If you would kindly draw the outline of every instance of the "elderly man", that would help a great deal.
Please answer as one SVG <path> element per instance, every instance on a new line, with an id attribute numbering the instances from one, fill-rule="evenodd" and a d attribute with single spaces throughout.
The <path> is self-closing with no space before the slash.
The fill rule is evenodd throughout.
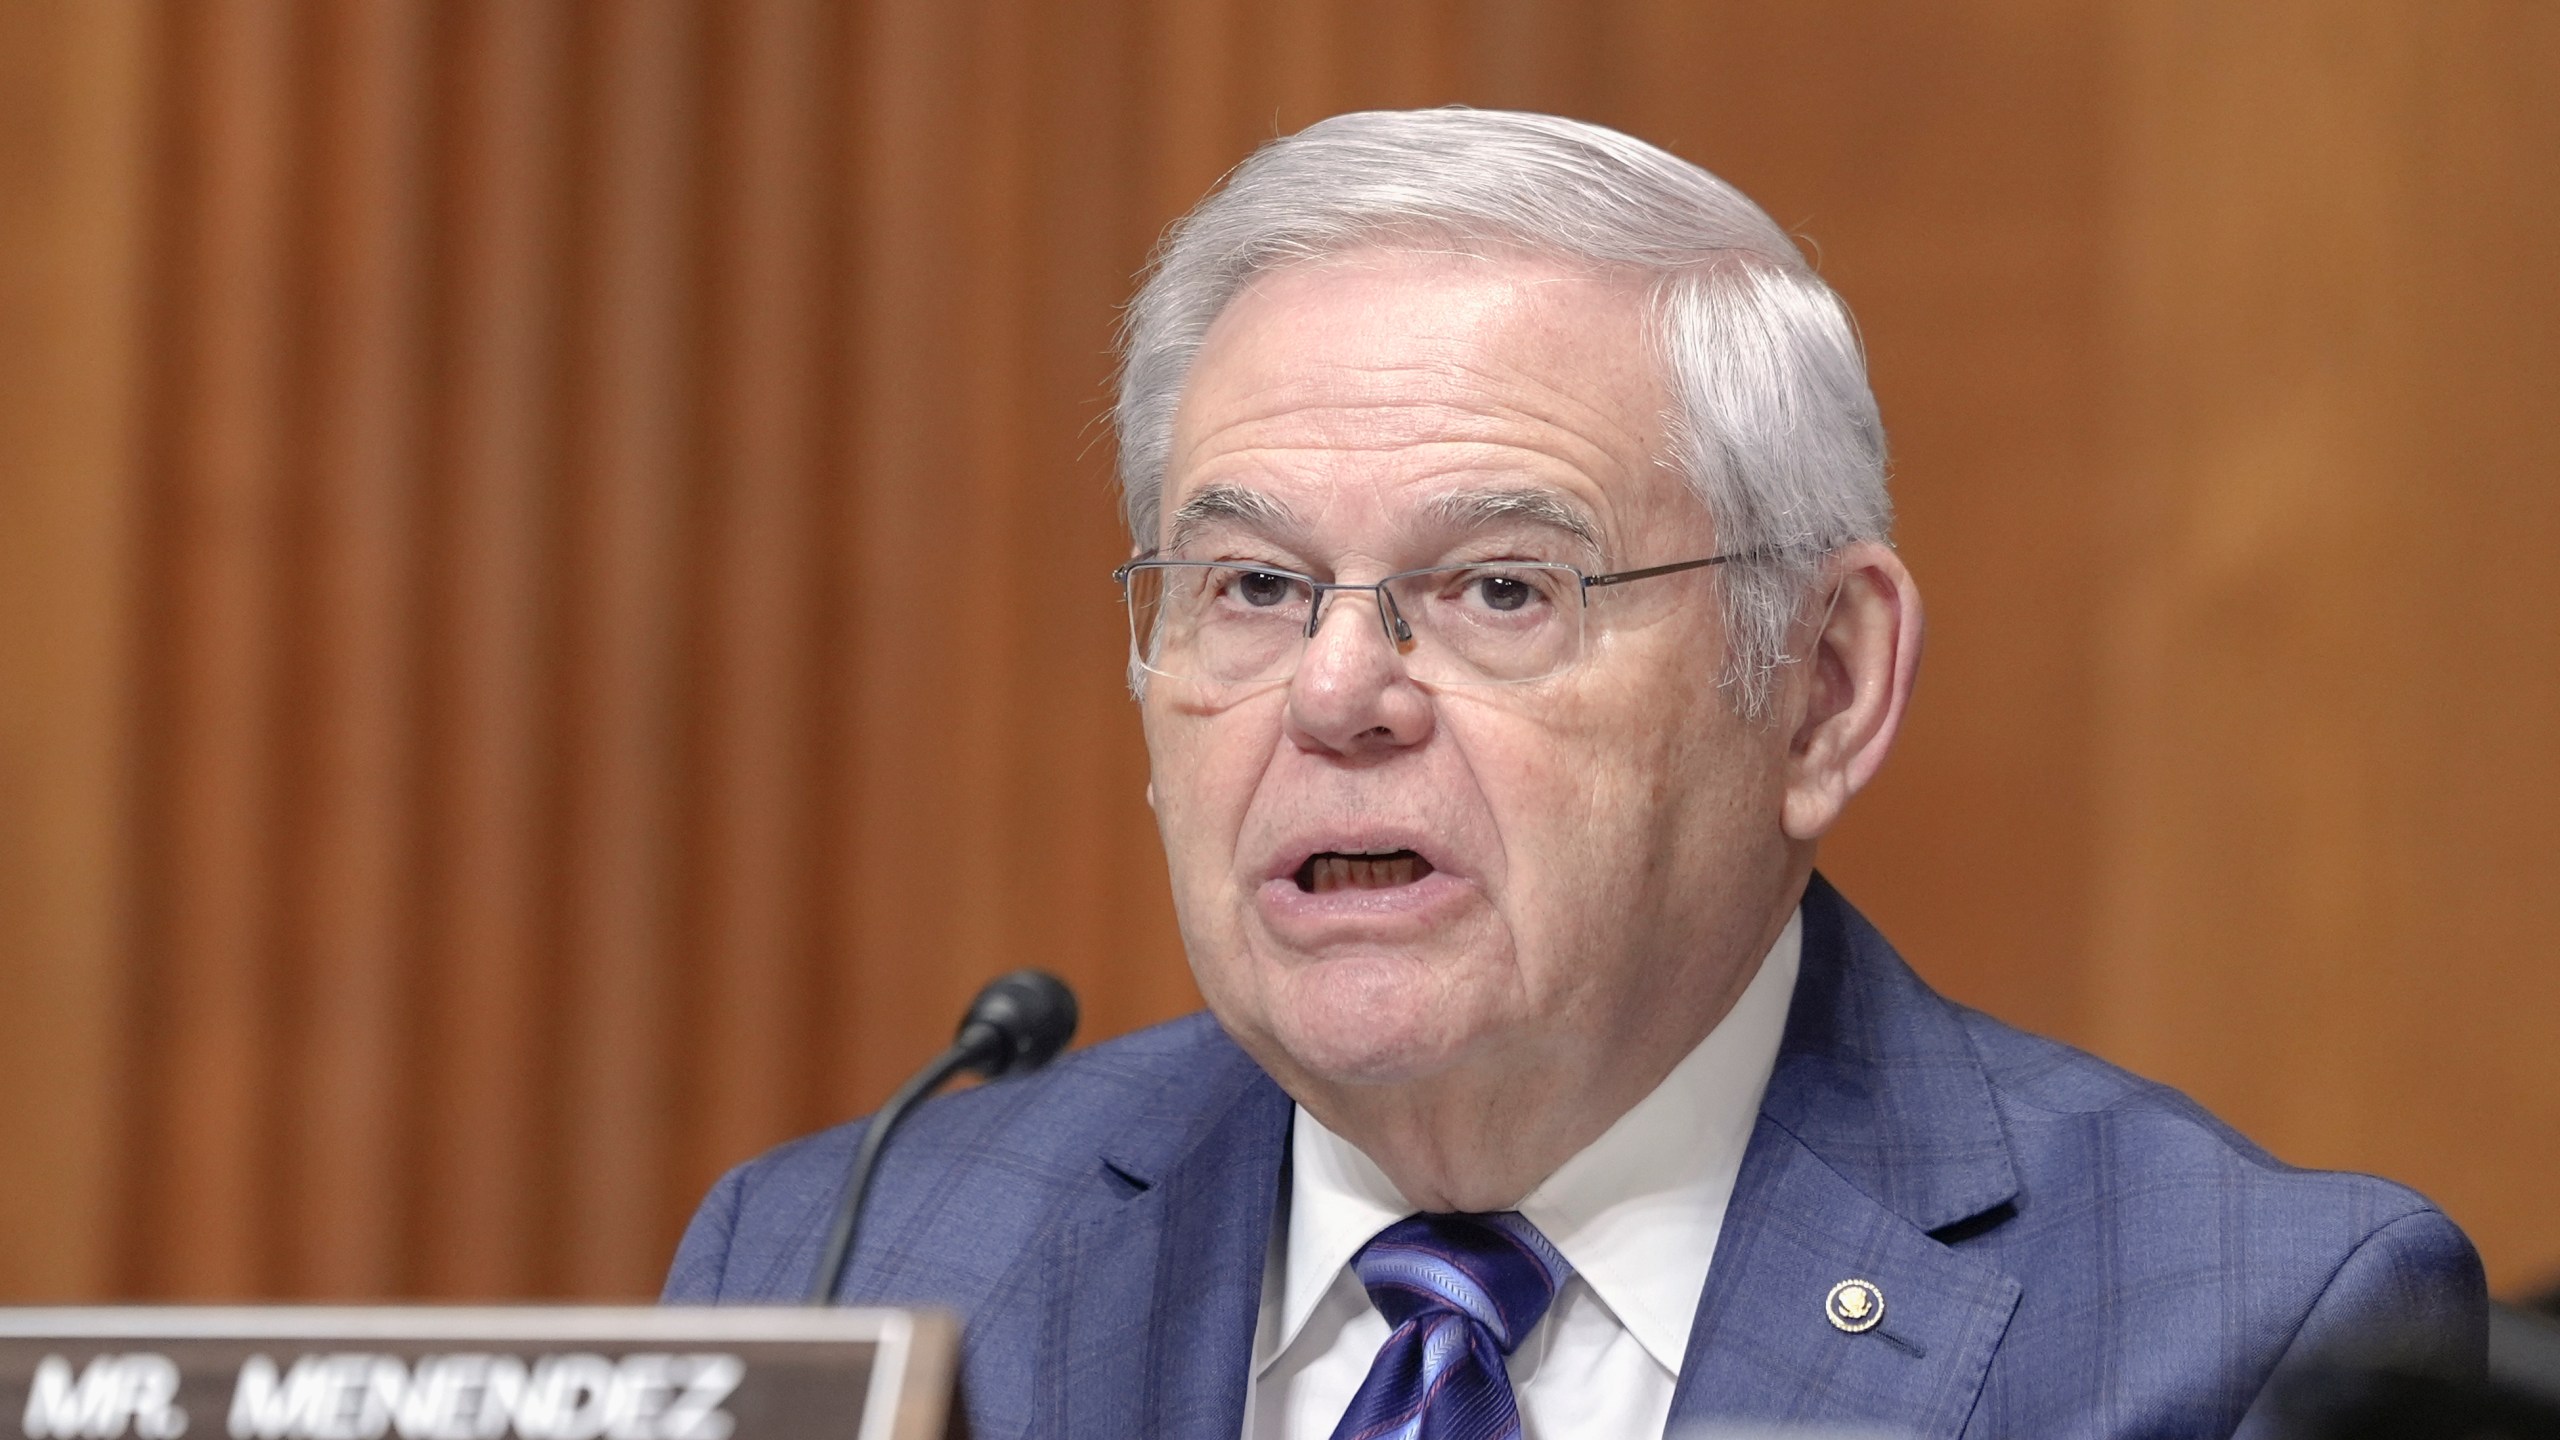
<path id="1" fill-rule="evenodd" d="M 1266 147 L 1174 230 L 1130 317 L 1117 421 L 1135 558 L 1122 570 L 1157 812 L 1185 944 L 1209 1011 L 920 1111 L 883 1174 L 841 1297 L 954 1307 L 968 1323 L 964 1391 L 975 1436 L 1627 1437 L 1729 1422 L 1815 1423 L 1910 1436 L 2229 1435 L 2285 1357 L 2388 1329 L 2453 1365 L 2480 1363 L 2482 1272 L 2463 1235 L 2417 1194 L 2373 1179 L 2288 1170 L 2175 1094 L 1941 1000 L 1813 869 L 1817 843 L 1886 758 L 1911 692 L 1923 630 L 1919 592 L 1888 543 L 1883 438 L 1848 314 L 1766 215 L 1712 175 L 1622 134 L 1553 117 L 1458 111 L 1340 116 Z M 670 1299 L 742 1301 L 801 1293 L 859 1126 L 790 1145 L 729 1175 L 704 1204 L 668 1281 Z"/>

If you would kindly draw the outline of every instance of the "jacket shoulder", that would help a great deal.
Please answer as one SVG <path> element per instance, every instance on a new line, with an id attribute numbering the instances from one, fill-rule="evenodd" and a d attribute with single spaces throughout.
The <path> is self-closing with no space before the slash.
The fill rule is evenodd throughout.
<path id="1" fill-rule="evenodd" d="M 2157 1418 L 2210 1416 L 2213 1433 L 2226 1433 L 2281 1363 L 2338 1347 L 2385 1348 L 2457 1370 L 2477 1370 L 2485 1353 L 2486 1282 L 2476 1252 L 2457 1226 L 2415 1189 L 2370 1175 L 2304 1168 L 2282 1162 L 2183 1094 L 2074 1049 L 1956 1006 L 1977 1050 L 2009 1140 L 2019 1187 L 2006 1220 L 1960 1246 L 1992 1260 L 2023 1283 L 2008 1363 L 1982 1403 L 1996 1433 L 2033 1433 L 2062 1423 L 2069 1407 L 2089 1400 L 2049 1381 L 2091 1350 L 2114 1357 L 2111 1402 Z"/>
<path id="2" fill-rule="evenodd" d="M 2124 1205 L 2177 1201 L 2183 1185 L 2210 1180 L 2218 1190 L 2240 1187 L 2301 1220 L 2334 1209 L 2369 1233 L 2408 1216 L 2435 1211 L 2417 1190 L 2375 1176 L 2298 1167 L 2280 1160 L 2183 1093 L 2060 1042 L 2019 1030 L 1986 1014 L 1947 1002 L 1959 1017 L 1978 1056 L 2020 1163 L 2022 1189 L 2054 1190 L 2071 1177 Z"/>
<path id="3" fill-rule="evenodd" d="M 1818 879 L 1805 896 L 1805 950 L 1786 1040 L 1765 1111 L 1929 1237 L 2009 1278 L 2018 1297 L 1968 1434 L 2086 1434 L 2090 1415 L 2117 1417 L 2103 1433 L 2230 1434 L 2281 1360 L 2352 1334 L 2404 1349 L 2403 1335 L 2448 1364 L 2477 1369 L 2485 1347 L 2486 1291 L 2476 1254 L 2455 1226 L 2413 1189 L 2371 1176 L 2301 1168 L 2280 1161 L 2183 1095 L 2069 1046 L 2020 1031 L 1936 994 L 1838 893 Z"/>

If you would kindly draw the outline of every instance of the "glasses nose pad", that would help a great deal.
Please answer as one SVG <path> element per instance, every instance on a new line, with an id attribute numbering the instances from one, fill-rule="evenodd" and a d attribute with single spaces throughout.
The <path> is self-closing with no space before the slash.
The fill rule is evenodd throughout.
<path id="1" fill-rule="evenodd" d="M 1401 653 L 1409 651 L 1414 642 L 1413 631 L 1389 590 L 1382 584 L 1376 589 L 1382 624 L 1392 645 Z"/>

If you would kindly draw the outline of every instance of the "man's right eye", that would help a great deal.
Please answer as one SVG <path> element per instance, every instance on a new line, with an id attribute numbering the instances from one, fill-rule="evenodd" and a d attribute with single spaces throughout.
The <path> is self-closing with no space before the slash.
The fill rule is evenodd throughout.
<path id="1" fill-rule="evenodd" d="M 1296 584 L 1291 577 L 1270 572 L 1242 571 L 1236 575 L 1232 588 L 1237 597 L 1245 604 L 1259 608 L 1275 607 L 1287 602 Z"/>

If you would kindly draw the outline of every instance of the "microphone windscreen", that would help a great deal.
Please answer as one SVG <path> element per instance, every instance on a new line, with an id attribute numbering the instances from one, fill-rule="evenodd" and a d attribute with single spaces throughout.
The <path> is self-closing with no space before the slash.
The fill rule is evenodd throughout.
<path id="1" fill-rule="evenodd" d="M 1036 969 L 1023 969 L 998 977 L 981 991 L 962 1022 L 961 1032 L 980 1024 L 997 1030 L 1006 1040 L 1002 1055 L 991 1057 L 983 1072 L 989 1079 L 1036 1069 L 1060 1053 L 1073 1036 L 1079 1019 L 1078 1005 L 1069 987 L 1055 976 Z"/>

